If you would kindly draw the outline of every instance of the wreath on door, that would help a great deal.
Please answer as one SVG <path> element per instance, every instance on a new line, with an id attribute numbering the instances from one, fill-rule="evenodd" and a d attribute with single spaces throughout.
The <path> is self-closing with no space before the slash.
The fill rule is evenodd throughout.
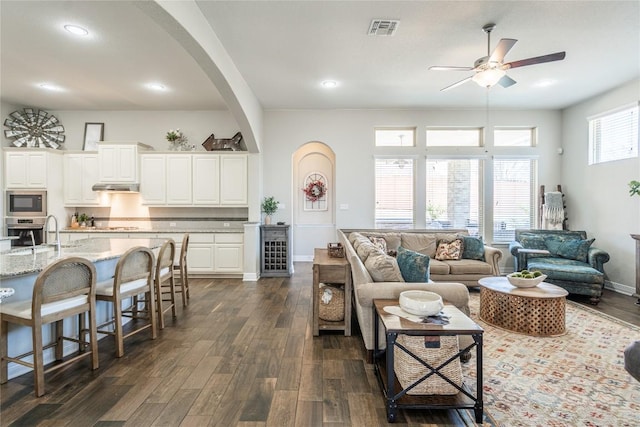
<path id="1" fill-rule="evenodd" d="M 303 190 L 306 196 L 307 200 L 312 201 L 310 202 L 315 202 L 319 200 L 325 196 L 327 191 L 325 183 L 322 180 L 319 179 L 315 180 L 309 181 L 305 188 Z"/>
<path id="2" fill-rule="evenodd" d="M 302 190 L 305 195 L 304 210 L 309 210 L 314 211 L 327 209 L 327 179 L 322 173 L 314 172 L 309 174 L 305 177 Z"/>

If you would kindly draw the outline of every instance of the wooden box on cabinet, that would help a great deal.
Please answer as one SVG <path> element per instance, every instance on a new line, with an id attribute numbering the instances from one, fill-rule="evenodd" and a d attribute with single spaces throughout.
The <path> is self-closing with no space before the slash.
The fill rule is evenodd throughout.
<path id="1" fill-rule="evenodd" d="M 291 276 L 291 262 L 289 225 L 261 225 L 261 276 L 268 277 L 287 277 Z"/>

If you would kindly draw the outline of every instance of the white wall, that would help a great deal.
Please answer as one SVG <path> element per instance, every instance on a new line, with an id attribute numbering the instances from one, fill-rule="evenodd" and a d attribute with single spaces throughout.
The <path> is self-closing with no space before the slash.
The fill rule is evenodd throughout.
<path id="1" fill-rule="evenodd" d="M 588 126 L 587 117 L 638 101 L 640 97 L 640 80 L 636 80 L 611 91 L 566 109 L 562 112 L 564 154 L 562 158 L 562 168 L 563 190 L 566 195 L 570 228 L 577 230 L 586 230 L 590 237 L 596 238 L 594 245 L 609 252 L 611 259 L 604 267 L 613 288 L 629 293 L 635 286 L 635 241 L 628 235 L 640 233 L 640 197 L 629 197 L 628 181 L 640 179 L 640 158 L 624 160 L 588 166 Z"/>
<path id="2" fill-rule="evenodd" d="M 349 210 L 336 210 L 336 224 L 338 228 L 374 228 L 374 128 L 384 126 L 417 126 L 417 147 L 406 151 L 423 159 L 426 154 L 425 147 L 425 127 L 430 126 L 487 126 L 487 114 L 485 110 L 329 110 L 269 111 L 265 112 L 265 131 L 263 157 L 263 194 L 273 195 L 289 207 L 293 206 L 293 191 L 302 191 L 292 182 L 292 156 L 297 148 L 309 141 L 325 142 L 336 154 L 335 206 L 348 203 Z M 491 110 L 489 126 L 535 126 L 539 130 L 539 147 L 518 150 L 518 152 L 539 156 L 539 183 L 550 187 L 561 183 L 561 157 L 556 152 L 561 145 L 561 115 L 559 111 L 539 110 L 525 110 L 495 111 Z M 477 149 L 477 155 L 509 154 L 515 152 L 513 148 L 494 149 L 491 140 L 487 140 L 487 147 Z M 290 223 L 292 219 L 291 209 L 278 213 L 278 220 Z M 294 246 L 294 256 L 301 259 L 312 254 L 300 253 Z"/>

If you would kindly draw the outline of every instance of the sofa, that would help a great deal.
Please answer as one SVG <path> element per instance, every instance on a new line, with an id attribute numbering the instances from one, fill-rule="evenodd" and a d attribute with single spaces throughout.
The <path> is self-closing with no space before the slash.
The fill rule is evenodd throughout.
<path id="1" fill-rule="evenodd" d="M 586 231 L 519 229 L 515 231 L 515 240 L 510 243 L 509 250 L 514 259 L 514 271 L 529 270 L 539 270 L 548 277 L 544 281 L 565 288 L 570 294 L 586 295 L 590 297 L 590 302 L 595 305 L 600 301 L 605 281 L 604 265 L 610 258 L 608 253 L 593 246 L 594 239 L 587 239 Z"/>
<path id="2" fill-rule="evenodd" d="M 374 348 L 373 323 L 373 299 L 386 299 L 397 298 L 403 290 L 415 289 L 431 291 L 438 294 L 469 316 L 469 295 L 468 286 L 477 286 L 479 278 L 499 275 L 498 263 L 502 255 L 499 250 L 484 245 L 476 249 L 482 253 L 475 256 L 483 259 L 466 259 L 439 261 L 435 259 L 438 241 L 450 241 L 469 236 L 466 230 L 373 230 L 343 229 L 338 231 L 338 238 L 345 248 L 345 256 L 351 265 L 353 284 L 353 303 L 366 349 L 370 355 Z M 403 278 L 393 254 L 401 248 L 425 255 L 429 258 L 429 278 L 419 282 L 406 282 Z M 466 346 L 472 343 L 471 336 L 462 336 L 460 344 Z M 376 245 L 382 243 L 381 238 L 384 242 L 386 251 Z M 381 334 L 379 343 L 384 346 L 384 336 Z M 372 261 L 375 257 L 384 259 L 378 263 Z"/>

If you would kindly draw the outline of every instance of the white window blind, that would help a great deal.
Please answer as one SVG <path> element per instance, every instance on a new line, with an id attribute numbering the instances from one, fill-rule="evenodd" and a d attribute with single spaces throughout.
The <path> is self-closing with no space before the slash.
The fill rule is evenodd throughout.
<path id="1" fill-rule="evenodd" d="M 536 203 L 534 199 L 537 169 L 537 163 L 535 159 L 512 158 L 495 158 L 493 164 L 493 186 L 494 193 L 493 226 L 494 242 L 511 242 L 515 237 L 514 229 L 534 228 L 535 220 L 535 209 Z"/>
<path id="2" fill-rule="evenodd" d="M 638 119 L 638 105 L 636 105 L 601 115 L 589 118 L 589 165 L 600 163 L 630 158 L 634 158 L 638 156 L 638 128 L 639 124 Z"/>
<path id="3" fill-rule="evenodd" d="M 414 223 L 414 159 L 399 158 L 390 159 L 376 158 L 375 163 L 375 190 L 376 194 L 375 221 L 376 228 L 412 228 Z"/>
<path id="4" fill-rule="evenodd" d="M 481 204 L 482 196 L 482 171 L 482 161 L 478 159 L 427 159 L 426 164 L 426 222 L 427 228 L 467 228 L 470 235 L 479 235 L 482 229 L 483 211 Z"/>

